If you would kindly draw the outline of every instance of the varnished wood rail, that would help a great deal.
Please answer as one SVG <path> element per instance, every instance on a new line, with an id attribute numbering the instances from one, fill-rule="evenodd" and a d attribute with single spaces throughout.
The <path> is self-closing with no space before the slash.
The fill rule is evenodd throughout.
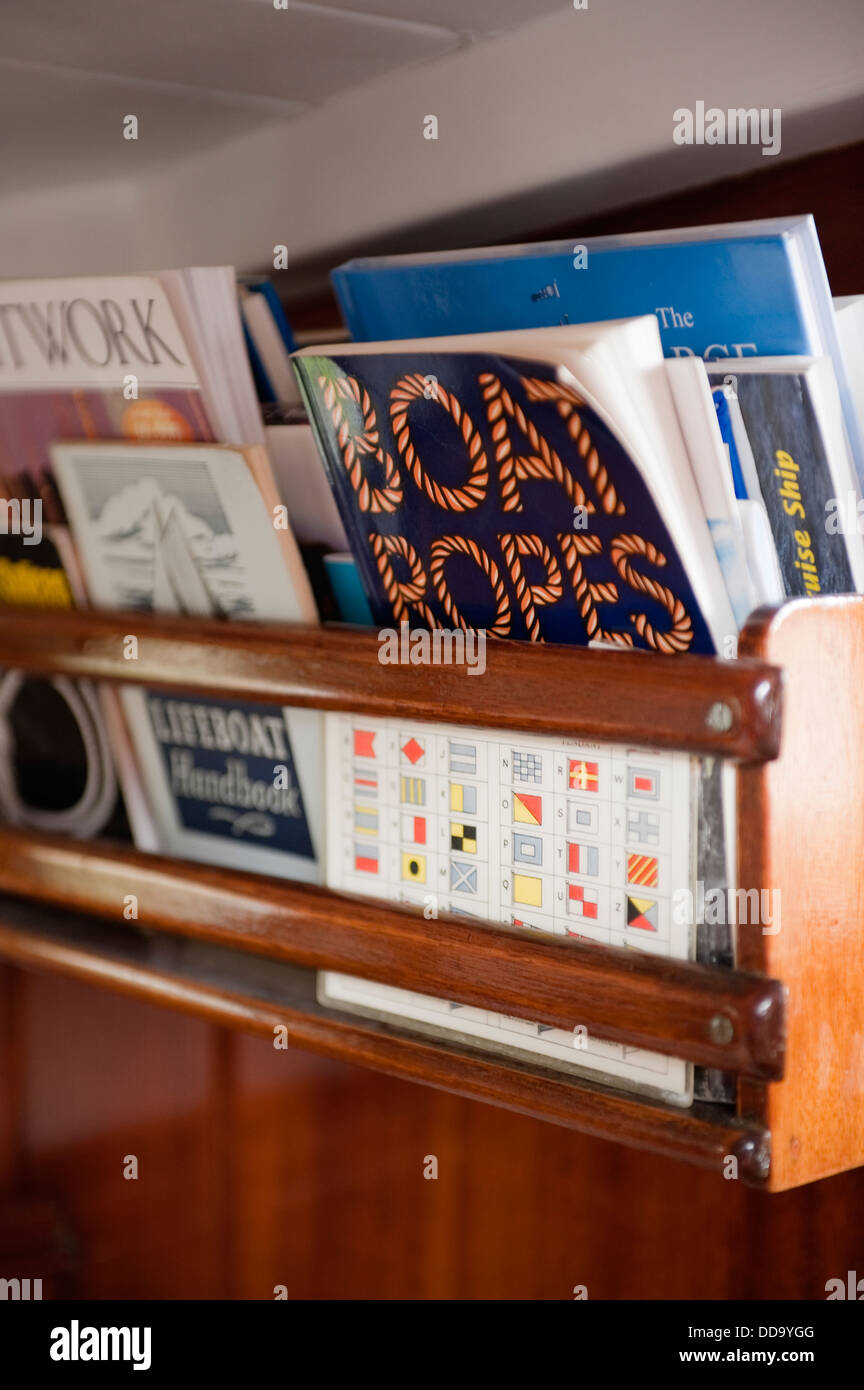
<path id="1" fill-rule="evenodd" d="M 217 1025 L 271 1037 L 278 1027 L 291 1044 L 417 1083 L 432 1086 L 588 1134 L 724 1173 L 731 1157 L 737 1161 L 739 1178 L 751 1185 L 763 1185 L 770 1170 L 770 1137 L 763 1126 L 735 1115 L 728 1108 L 698 1104 L 682 1109 L 607 1088 L 593 1080 L 578 1078 L 450 1041 L 418 1037 L 392 1023 L 346 1017 L 319 1005 L 314 996 L 314 974 L 280 962 L 157 933 L 147 935 L 119 926 L 8 899 L 0 902 L 0 955 L 28 969 L 43 970 L 203 1018 Z"/>
<path id="2" fill-rule="evenodd" d="M 431 920 L 383 903 L 277 879 L 162 858 L 104 844 L 78 844 L 61 838 L 0 830 L 0 891 L 122 922 L 124 901 L 134 894 L 140 925 L 238 948 L 311 968 L 339 971 L 570 1030 L 579 1025 L 610 1040 L 765 1079 L 782 1076 L 784 991 L 776 980 L 620 948 L 609 948 L 458 918 Z"/>
<path id="3" fill-rule="evenodd" d="M 28 609 L 0 609 L 0 667 L 145 685 L 151 688 L 388 717 L 397 709 L 407 718 L 530 732 L 627 742 L 758 762 L 775 758 L 780 748 L 782 675 L 777 668 L 757 660 L 722 661 L 699 656 L 661 657 L 656 654 L 488 640 L 485 673 L 471 676 L 466 666 L 381 665 L 377 633 L 334 627 L 314 629 L 95 612 L 52 613 Z M 137 638 L 137 657 L 125 659 L 124 638 Z"/>

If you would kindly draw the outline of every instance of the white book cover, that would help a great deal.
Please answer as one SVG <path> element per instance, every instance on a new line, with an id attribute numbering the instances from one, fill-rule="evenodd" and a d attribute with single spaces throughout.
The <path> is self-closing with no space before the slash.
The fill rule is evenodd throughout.
<path id="1" fill-rule="evenodd" d="M 267 466 L 255 453 L 221 446 L 138 446 L 88 443 L 56 445 L 52 452 L 55 473 L 78 551 L 93 606 L 143 612 L 164 611 L 258 621 L 316 622 L 314 599 L 291 536 L 277 529 L 260 486 Z M 166 697 L 132 687 L 121 692 L 121 702 L 129 724 L 162 852 L 317 882 L 323 808 L 321 719 L 317 712 L 201 698 Z"/>

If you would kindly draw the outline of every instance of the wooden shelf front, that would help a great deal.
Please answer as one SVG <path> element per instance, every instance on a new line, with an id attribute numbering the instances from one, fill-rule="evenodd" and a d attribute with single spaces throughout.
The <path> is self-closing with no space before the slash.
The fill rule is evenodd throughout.
<path id="1" fill-rule="evenodd" d="M 752 1186 L 763 1184 L 770 1168 L 770 1136 L 759 1123 L 739 1120 L 732 1108 L 697 1104 L 687 1109 L 668 1106 L 554 1071 L 447 1041 L 422 1038 L 387 1022 L 349 1017 L 321 1006 L 315 998 L 314 971 L 195 941 L 139 931 L 6 899 L 0 903 L 0 955 L 22 966 L 50 972 L 195 1015 L 216 1024 L 274 1038 L 278 1027 L 286 1042 L 406 1080 L 435 1087 L 585 1133 L 727 1174 L 730 1156 L 737 1161 L 739 1178 Z"/>
<path id="2" fill-rule="evenodd" d="M 0 614 L 0 665 L 36 673 L 116 681 L 172 691 L 387 717 L 396 709 L 411 719 L 556 735 L 640 744 L 757 762 L 777 757 L 780 740 L 782 681 L 779 669 L 759 660 L 722 661 L 699 656 L 663 657 L 646 652 L 592 649 L 488 640 L 484 675 L 471 677 L 464 666 L 381 665 L 377 633 L 336 626 L 312 629 L 130 614 L 83 612 L 63 613 L 5 607 Z M 124 658 L 124 637 L 137 637 L 137 659 Z"/>
<path id="3" fill-rule="evenodd" d="M 377 901 L 271 878 L 144 854 L 125 846 L 78 844 L 59 838 L 0 830 L 0 891 L 122 923 L 125 895 L 137 896 L 138 925 L 237 948 L 313 969 L 335 970 L 571 1031 L 579 1024 L 601 1037 L 765 1080 L 782 1076 L 784 991 L 776 980 L 620 948 L 608 948 L 457 917 L 432 919 Z"/>
<path id="4" fill-rule="evenodd" d="M 864 714 L 864 597 L 795 602 L 753 615 L 740 640 L 741 659 L 729 663 L 688 656 L 670 659 L 625 652 L 489 643 L 483 679 L 472 679 L 463 668 L 381 666 L 375 634 L 343 629 L 290 629 L 111 614 L 0 613 L 0 666 L 237 698 L 423 719 L 638 744 L 738 759 L 738 889 L 782 897 L 782 927 L 738 921 L 735 972 L 472 923 L 424 920 L 394 907 L 265 878 L 224 872 L 101 845 L 86 846 L 4 831 L 0 839 L 0 890 L 102 917 L 102 932 L 123 933 L 122 898 L 136 891 L 141 925 L 200 950 L 230 946 L 237 961 L 266 957 L 267 970 L 329 968 L 566 1028 L 581 1024 L 600 1036 L 739 1073 L 739 1132 L 756 1135 L 761 1179 L 776 1192 L 864 1163 L 864 871 L 864 762 L 860 753 Z M 426 1044 L 392 1027 L 365 1028 L 330 1010 L 327 1017 L 357 1039 L 357 1057 L 388 1069 L 410 1053 L 426 1080 L 523 1108 L 539 1070 L 506 1064 L 473 1048 Z M 672 1109 L 618 1094 L 562 1076 L 541 1083 L 549 1119 L 561 1104 L 573 1126 L 611 1135 L 611 1116 L 627 1113 L 626 1141 L 671 1152 L 688 1121 Z M 2 952 L 62 968 L 63 954 L 8 926 L 11 897 L 3 906 Z M 315 1047 L 323 1036 L 319 1013 L 296 1006 L 291 1035 Z M 698 1153 L 714 1149 L 694 1111 Z M 123 637 L 138 637 L 138 660 L 124 660 Z M 207 1004 L 251 1018 L 249 1004 Z M 86 971 L 99 978 L 95 946 L 86 956 Z M 769 1131 L 773 1159 L 765 1169 Z"/>

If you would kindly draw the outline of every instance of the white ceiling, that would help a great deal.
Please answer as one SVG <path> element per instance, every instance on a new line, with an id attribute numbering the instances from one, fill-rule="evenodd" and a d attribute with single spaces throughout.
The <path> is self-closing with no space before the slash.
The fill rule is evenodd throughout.
<path id="1" fill-rule="evenodd" d="M 397 248 L 408 237 L 417 248 L 502 240 L 553 223 L 574 225 L 593 213 L 785 162 L 803 154 L 860 139 L 864 125 L 864 0 L 723 0 L 721 21 L 716 0 L 591 0 L 580 10 L 569 0 L 342 0 L 274 9 L 273 0 L 0 0 L 0 277 L 119 272 L 226 262 L 247 270 L 272 267 L 275 246 L 288 247 L 287 296 L 321 285 L 325 268 L 352 254 Z M 678 146 L 672 139 L 674 110 L 700 101 L 719 106 L 782 108 L 782 154 L 767 159 L 757 146 Z M 123 116 L 139 119 L 139 140 L 122 139 Z M 439 140 L 424 139 L 425 113 L 439 118 Z M 792 184 L 787 212 L 806 211 Z"/>
<path id="2" fill-rule="evenodd" d="M 0 185 L 4 192 L 131 174 L 219 144 L 270 122 L 302 115 L 346 91 L 391 72 L 435 59 L 559 8 L 563 0 L 340 0 L 340 4 L 292 2 L 286 10 L 275 10 L 273 0 L 0 0 Z M 123 116 L 138 116 L 139 141 L 122 139 Z"/>

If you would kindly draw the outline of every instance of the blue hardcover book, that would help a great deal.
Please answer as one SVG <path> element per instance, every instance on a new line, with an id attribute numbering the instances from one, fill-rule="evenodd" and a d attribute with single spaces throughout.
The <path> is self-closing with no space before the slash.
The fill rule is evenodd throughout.
<path id="1" fill-rule="evenodd" d="M 864 480 L 864 452 L 840 349 L 828 281 L 813 217 L 801 216 L 726 225 L 437 254 L 354 260 L 333 271 L 332 280 L 348 327 L 357 342 L 529 328 L 655 314 L 666 356 L 697 355 L 709 359 L 777 355 L 831 356 L 834 364 L 849 439 L 860 479 Z"/>
<path id="2" fill-rule="evenodd" d="M 243 323 L 243 335 L 256 392 L 259 401 L 262 405 L 276 403 L 276 396 L 259 354 L 256 344 L 245 323 Z"/>
<path id="3" fill-rule="evenodd" d="M 663 652 L 716 652 L 736 628 L 672 403 L 655 320 L 648 316 L 620 323 L 388 344 L 335 346 L 305 350 L 292 360 L 377 625 L 429 629 L 483 628 L 491 636 L 581 644 L 598 641 Z"/>

